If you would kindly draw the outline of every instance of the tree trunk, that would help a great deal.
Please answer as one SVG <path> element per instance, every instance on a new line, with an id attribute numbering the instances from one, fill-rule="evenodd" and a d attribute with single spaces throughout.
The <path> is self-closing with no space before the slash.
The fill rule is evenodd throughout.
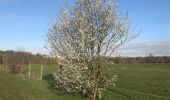
<path id="1" fill-rule="evenodd" d="M 92 77 L 95 82 L 94 87 L 91 94 L 90 99 L 91 100 L 99 100 L 99 80 L 100 76 L 99 78 L 100 74 L 100 66 L 101 68 L 100 61 L 100 54 L 99 56 L 100 50 L 100 45 L 98 48 L 98 57 L 99 58 L 95 59 L 95 63 L 93 67 L 94 67 L 93 74 L 93 76 Z"/>
<path id="2" fill-rule="evenodd" d="M 95 92 L 91 94 L 93 95 L 90 95 L 90 96 L 89 100 L 98 100 L 97 93 L 97 91 L 93 91 Z"/>

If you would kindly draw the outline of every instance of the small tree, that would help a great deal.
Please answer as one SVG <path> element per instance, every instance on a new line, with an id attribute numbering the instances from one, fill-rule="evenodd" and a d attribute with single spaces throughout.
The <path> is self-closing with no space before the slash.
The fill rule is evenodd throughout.
<path id="1" fill-rule="evenodd" d="M 111 66 L 106 66 L 109 58 L 114 52 L 117 48 L 135 38 L 137 36 L 130 29 L 127 18 L 121 18 L 117 10 L 117 6 L 116 2 L 114 2 L 107 0 L 76 0 L 75 3 L 70 12 L 66 11 L 67 10 L 62 10 L 58 21 L 51 27 L 47 35 L 48 45 L 51 50 L 52 54 L 53 54 L 61 58 L 60 66 L 57 71 L 55 75 L 55 87 L 63 90 L 67 92 L 80 93 L 86 94 L 90 100 L 95 100 L 100 99 L 101 95 L 101 90 L 112 85 L 115 85 L 116 78 L 118 77 L 114 74 Z"/>

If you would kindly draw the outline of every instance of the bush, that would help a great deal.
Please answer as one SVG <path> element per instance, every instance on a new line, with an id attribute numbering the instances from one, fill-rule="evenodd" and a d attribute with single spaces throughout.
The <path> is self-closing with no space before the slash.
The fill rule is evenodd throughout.
<path id="1" fill-rule="evenodd" d="M 14 64 L 10 66 L 10 73 L 15 74 L 20 74 L 21 72 L 21 66 Z"/>
<path id="2" fill-rule="evenodd" d="M 48 74 L 44 76 L 43 75 L 43 79 L 47 81 L 49 85 L 49 88 L 54 88 L 55 86 L 55 78 L 53 74 Z"/>

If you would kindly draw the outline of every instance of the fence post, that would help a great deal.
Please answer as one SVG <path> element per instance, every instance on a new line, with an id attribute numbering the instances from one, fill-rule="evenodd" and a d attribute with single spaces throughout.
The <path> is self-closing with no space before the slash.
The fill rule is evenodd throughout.
<path id="1" fill-rule="evenodd" d="M 29 64 L 29 71 L 28 76 L 30 79 L 31 73 L 31 64 Z"/>
<path id="2" fill-rule="evenodd" d="M 42 80 L 43 68 L 45 66 L 41 65 L 41 71 L 40 76 L 40 80 Z"/>

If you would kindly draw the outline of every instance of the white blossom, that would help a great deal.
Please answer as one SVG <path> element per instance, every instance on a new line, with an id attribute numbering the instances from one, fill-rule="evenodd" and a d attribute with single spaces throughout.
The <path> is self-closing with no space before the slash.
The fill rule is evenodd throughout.
<path id="1" fill-rule="evenodd" d="M 113 66 L 106 66 L 110 62 L 108 59 L 113 53 L 117 48 L 135 38 L 137 36 L 133 32 L 131 33 L 127 18 L 121 18 L 117 11 L 117 4 L 108 0 L 76 0 L 74 5 L 69 14 L 68 14 L 66 10 L 62 10 L 59 18 L 55 24 L 51 27 L 47 35 L 48 44 L 50 49 L 52 53 L 62 58 L 60 61 L 60 65 L 57 69 L 55 76 L 56 84 L 56 88 L 58 88 L 68 92 L 87 94 L 90 98 L 98 98 L 104 88 L 108 87 L 111 85 L 115 86 L 115 82 L 117 79 L 117 75 L 113 71 Z"/>

